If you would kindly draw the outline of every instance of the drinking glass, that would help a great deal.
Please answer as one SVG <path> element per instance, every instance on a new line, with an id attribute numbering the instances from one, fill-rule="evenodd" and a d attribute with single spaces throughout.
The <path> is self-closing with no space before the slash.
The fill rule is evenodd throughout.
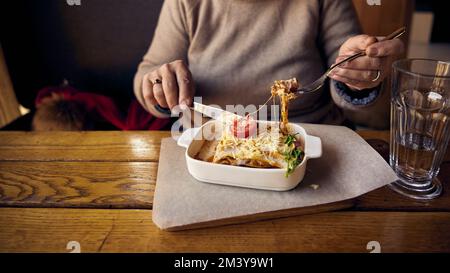
<path id="1" fill-rule="evenodd" d="M 450 63 L 441 61 L 422 59 L 407 59 L 395 62 L 393 66 L 391 107 L 390 164 L 398 176 L 398 180 L 389 185 L 394 191 L 414 199 L 423 200 L 429 200 L 438 197 L 442 191 L 442 185 L 436 177 L 439 172 L 440 167 L 447 150 L 447 146 L 450 136 L 449 127 L 450 115 Z"/>

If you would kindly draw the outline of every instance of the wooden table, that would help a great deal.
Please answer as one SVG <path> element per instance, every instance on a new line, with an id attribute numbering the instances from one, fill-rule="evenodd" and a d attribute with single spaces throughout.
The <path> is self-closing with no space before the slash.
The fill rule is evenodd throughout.
<path id="1" fill-rule="evenodd" d="M 69 132 L 47 133 L 25 132 L 0 132 L 0 252 L 68 252 L 66 246 L 69 241 L 80 242 L 82 252 L 336 252 L 369 252 L 366 248 L 369 241 L 379 241 L 382 252 L 450 252 L 450 152 L 443 163 L 440 179 L 445 186 L 444 195 L 439 199 L 425 203 L 410 201 L 384 187 L 354 200 L 354 207 L 348 210 L 262 221 L 252 223 L 178 232 L 160 231 L 152 222 L 152 202 L 158 164 L 160 139 L 169 136 L 169 132 Z M 360 134 L 382 154 L 387 156 L 388 132 L 361 131 Z"/>

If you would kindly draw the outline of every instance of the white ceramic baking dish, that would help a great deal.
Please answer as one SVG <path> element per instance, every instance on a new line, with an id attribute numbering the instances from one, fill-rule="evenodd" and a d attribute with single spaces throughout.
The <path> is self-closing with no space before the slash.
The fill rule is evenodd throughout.
<path id="1" fill-rule="evenodd" d="M 289 177 L 285 176 L 286 169 L 263 169 L 217 164 L 199 160 L 195 158 L 206 140 L 210 140 L 215 136 L 222 133 L 215 128 L 220 128 L 221 121 L 211 120 L 199 128 L 194 128 L 186 130 L 178 139 L 178 145 L 187 149 L 185 154 L 188 171 L 191 175 L 198 180 L 204 182 L 225 185 L 267 190 L 280 191 L 286 191 L 294 188 L 304 179 L 306 167 L 308 159 L 319 158 L 322 154 L 322 147 L 320 138 L 308 135 L 301 126 L 294 124 L 289 125 L 291 133 L 298 133 L 297 137 L 303 142 L 305 155 L 304 159 L 301 163 Z M 270 123 L 272 122 L 258 121 L 258 123 Z"/>

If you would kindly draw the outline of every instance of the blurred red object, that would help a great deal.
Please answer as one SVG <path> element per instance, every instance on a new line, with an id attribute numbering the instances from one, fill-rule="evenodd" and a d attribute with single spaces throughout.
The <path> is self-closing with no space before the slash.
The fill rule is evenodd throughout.
<path id="1" fill-rule="evenodd" d="M 35 100 L 36 107 L 38 107 L 45 98 L 52 96 L 53 93 L 64 97 L 64 100 L 70 101 L 74 101 L 84 106 L 88 114 L 92 114 L 97 116 L 121 130 L 161 130 L 166 128 L 171 123 L 171 119 L 163 119 L 155 117 L 149 113 L 141 106 L 137 100 L 133 100 L 130 104 L 127 113 L 124 115 L 119 109 L 113 99 L 107 96 L 81 91 L 69 86 L 65 87 L 48 87 L 40 90 Z"/>

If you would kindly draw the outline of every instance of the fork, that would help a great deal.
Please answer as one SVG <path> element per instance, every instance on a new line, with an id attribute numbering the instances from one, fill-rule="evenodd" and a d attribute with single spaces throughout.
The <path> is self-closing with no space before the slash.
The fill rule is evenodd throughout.
<path id="1" fill-rule="evenodd" d="M 332 65 L 321 77 L 312 83 L 304 87 L 300 88 L 296 90 L 295 94 L 303 94 L 310 93 L 316 91 L 322 87 L 325 83 L 326 80 L 334 69 L 339 66 L 346 62 L 348 62 L 358 58 L 366 55 L 366 51 L 362 51 L 360 52 L 355 54 L 348 57 L 337 63 Z M 399 37 L 403 35 L 406 31 L 406 27 L 402 27 L 389 35 L 380 40 L 380 42 L 394 39 Z"/>

